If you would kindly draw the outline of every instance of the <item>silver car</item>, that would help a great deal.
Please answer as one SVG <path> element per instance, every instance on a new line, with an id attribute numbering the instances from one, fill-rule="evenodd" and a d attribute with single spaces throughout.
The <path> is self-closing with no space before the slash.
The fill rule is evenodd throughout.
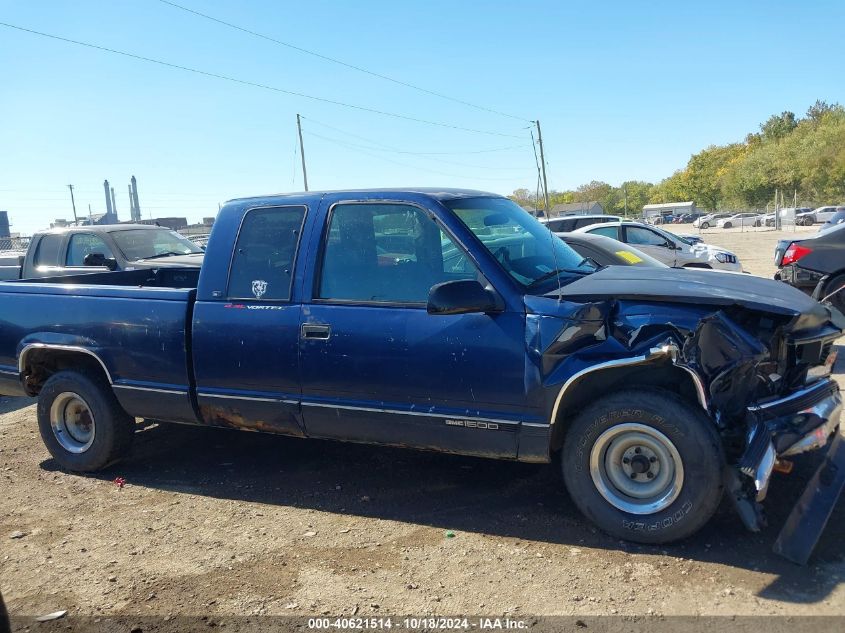
<path id="1" fill-rule="evenodd" d="M 657 227 L 634 222 L 623 221 L 590 226 L 575 231 L 607 236 L 633 246 L 660 261 L 672 267 L 689 267 L 742 272 L 742 266 L 734 253 L 703 243 L 691 244 L 677 235 Z"/>

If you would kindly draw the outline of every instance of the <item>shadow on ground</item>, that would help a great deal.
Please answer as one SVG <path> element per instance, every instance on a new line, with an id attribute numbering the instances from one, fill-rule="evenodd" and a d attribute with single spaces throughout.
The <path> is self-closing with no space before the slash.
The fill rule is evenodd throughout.
<path id="1" fill-rule="evenodd" d="M 10 413 L 27 407 L 35 404 L 37 400 L 27 397 L 18 397 L 0 396 L 0 415 Z"/>
<path id="2" fill-rule="evenodd" d="M 119 475 L 135 486 L 235 500 L 312 509 L 555 544 L 571 544 L 657 556 L 663 554 L 772 574 L 777 578 L 759 595 L 787 602 L 813 603 L 822 600 L 840 583 L 835 564 L 832 570 L 825 564 L 844 562 L 845 556 L 842 547 L 845 512 L 839 503 L 808 567 L 799 567 L 773 554 L 770 549 L 778 531 L 820 459 L 814 454 L 797 461 L 795 471 L 789 477 L 778 475 L 772 483 L 768 505 L 771 527 L 756 535 L 745 530 L 726 503 L 711 522 L 691 540 L 669 546 L 641 546 L 616 540 L 594 529 L 573 506 L 554 467 L 470 458 L 427 452 L 174 425 L 152 425 L 138 432 L 131 458 L 98 476 L 109 479 Z M 49 459 L 41 467 L 52 470 L 58 467 Z"/>

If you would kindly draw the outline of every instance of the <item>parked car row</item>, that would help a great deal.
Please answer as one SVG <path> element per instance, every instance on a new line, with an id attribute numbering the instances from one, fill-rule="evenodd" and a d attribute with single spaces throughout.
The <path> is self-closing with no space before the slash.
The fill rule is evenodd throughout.
<path id="1" fill-rule="evenodd" d="M 633 246 L 669 266 L 678 268 L 687 267 L 717 269 L 741 272 L 742 268 L 736 255 L 726 250 L 702 243 L 691 244 L 679 236 L 655 226 L 647 226 L 637 222 L 623 221 L 585 227 L 575 231 L 602 235 Z"/>

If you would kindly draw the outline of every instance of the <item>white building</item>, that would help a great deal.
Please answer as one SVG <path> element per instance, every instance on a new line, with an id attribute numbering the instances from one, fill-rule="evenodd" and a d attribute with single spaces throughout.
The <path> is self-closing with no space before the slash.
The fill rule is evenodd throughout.
<path id="1" fill-rule="evenodd" d="M 643 218 L 667 215 L 678 215 L 686 213 L 694 213 L 698 212 L 693 201 L 675 202 L 656 204 L 652 204 L 644 205 L 643 210 Z"/>

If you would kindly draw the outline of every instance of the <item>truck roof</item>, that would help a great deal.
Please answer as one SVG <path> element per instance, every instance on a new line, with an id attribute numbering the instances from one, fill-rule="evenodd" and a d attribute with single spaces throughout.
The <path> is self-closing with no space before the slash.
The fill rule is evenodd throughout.
<path id="1" fill-rule="evenodd" d="M 252 203 L 259 201 L 270 203 L 283 201 L 292 198 L 300 199 L 309 198 L 317 200 L 325 195 L 338 193 L 364 195 L 376 193 L 380 194 L 387 193 L 392 193 L 408 195 L 424 195 L 440 201 L 463 198 L 486 197 L 503 197 L 499 194 L 476 190 L 455 188 L 419 187 L 409 188 L 383 188 L 361 189 L 346 189 L 284 193 L 238 198 L 227 201 L 227 204 Z"/>

